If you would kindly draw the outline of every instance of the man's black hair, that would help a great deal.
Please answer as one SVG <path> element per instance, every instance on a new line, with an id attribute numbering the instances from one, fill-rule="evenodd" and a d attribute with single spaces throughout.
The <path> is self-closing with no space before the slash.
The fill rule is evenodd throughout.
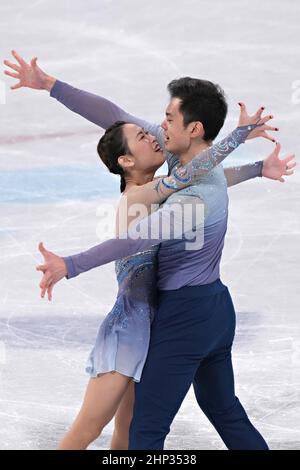
<path id="1" fill-rule="evenodd" d="M 206 80 L 188 77 L 184 77 L 174 80 L 169 83 L 167 88 L 170 94 L 171 98 L 178 98 L 181 100 L 180 111 L 183 115 L 184 123 L 185 128 L 190 123 L 196 121 L 201 121 L 205 132 L 204 137 L 205 141 L 213 140 L 218 134 L 224 123 L 227 113 L 228 107 L 223 89 L 218 85 Z"/>

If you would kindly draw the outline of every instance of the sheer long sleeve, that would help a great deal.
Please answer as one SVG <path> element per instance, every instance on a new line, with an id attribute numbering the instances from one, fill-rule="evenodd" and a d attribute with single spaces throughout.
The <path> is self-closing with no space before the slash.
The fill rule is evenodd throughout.
<path id="1" fill-rule="evenodd" d="M 50 92 L 50 96 L 56 99 L 69 109 L 104 129 L 106 129 L 114 123 L 119 120 L 133 123 L 152 131 L 153 135 L 156 135 L 160 127 L 159 125 L 149 123 L 145 120 L 139 118 L 128 113 L 120 107 L 107 99 L 103 97 L 74 87 L 57 79 Z"/>
<path id="2" fill-rule="evenodd" d="M 212 170 L 216 166 L 221 163 L 224 159 L 242 143 L 244 143 L 250 132 L 258 126 L 256 123 L 251 125 L 243 126 L 239 126 L 223 139 L 200 153 L 185 165 L 174 171 L 172 175 L 174 180 L 172 187 L 176 187 L 180 184 L 184 184 L 187 185 L 196 183 L 198 178 Z M 248 173 L 250 174 L 250 169 L 248 169 Z"/>
<path id="3" fill-rule="evenodd" d="M 130 224 L 129 229 L 117 238 L 107 240 L 95 246 L 84 252 L 70 256 L 64 258 L 67 268 L 68 273 L 66 277 L 69 279 L 89 270 L 116 260 L 148 249 L 152 246 L 160 243 L 165 240 L 186 238 L 186 249 L 200 249 L 203 244 L 203 231 L 199 229 L 204 226 L 204 204 L 199 197 L 183 195 L 179 193 L 174 193 L 163 206 L 149 216 L 144 218 L 137 223 Z"/>
<path id="4" fill-rule="evenodd" d="M 224 171 L 227 182 L 228 187 L 235 185 L 253 178 L 262 177 L 263 161 L 262 159 L 261 161 L 257 161 L 253 163 L 249 163 L 244 165 L 225 168 Z"/>
<path id="5" fill-rule="evenodd" d="M 159 124 L 151 123 L 129 113 L 111 101 L 101 96 L 79 89 L 57 79 L 51 90 L 50 95 L 70 110 L 104 129 L 106 129 L 117 121 L 123 121 L 135 124 L 143 128 L 156 137 L 162 149 L 164 149 L 164 141 L 163 130 Z M 170 172 L 172 168 L 177 160 L 176 156 L 166 151 L 166 157 Z"/>

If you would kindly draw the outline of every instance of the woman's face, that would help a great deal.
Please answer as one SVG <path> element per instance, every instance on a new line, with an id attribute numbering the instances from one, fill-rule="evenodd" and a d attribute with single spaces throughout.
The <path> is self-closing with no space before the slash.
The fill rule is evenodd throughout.
<path id="1" fill-rule="evenodd" d="M 142 171 L 156 171 L 165 161 L 165 156 L 155 137 L 148 133 L 142 128 L 134 124 L 124 124 L 123 131 L 129 150 L 134 158 L 134 169 Z"/>

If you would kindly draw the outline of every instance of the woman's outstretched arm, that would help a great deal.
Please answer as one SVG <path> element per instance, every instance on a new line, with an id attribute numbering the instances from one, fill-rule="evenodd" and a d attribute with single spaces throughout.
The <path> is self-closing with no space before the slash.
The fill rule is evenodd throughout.
<path id="1" fill-rule="evenodd" d="M 119 120 L 138 125 L 156 137 L 161 147 L 164 148 L 163 130 L 160 125 L 152 123 L 129 113 L 113 102 L 99 95 L 72 86 L 46 73 L 38 66 L 36 56 L 28 64 L 16 51 L 12 51 L 12 54 L 17 63 L 13 63 L 8 60 L 4 60 L 4 63 L 9 69 L 3 73 L 20 81 L 10 88 L 14 90 L 25 87 L 37 90 L 46 90 L 50 92 L 50 96 L 54 98 L 69 109 L 102 128 L 106 129 Z M 175 156 L 166 151 L 166 157 L 171 170 L 175 160 Z"/>

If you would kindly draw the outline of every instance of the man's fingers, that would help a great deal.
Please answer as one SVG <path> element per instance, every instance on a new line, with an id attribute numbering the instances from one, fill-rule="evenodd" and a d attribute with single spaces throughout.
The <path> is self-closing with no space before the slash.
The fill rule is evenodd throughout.
<path id="1" fill-rule="evenodd" d="M 48 295 L 48 300 L 51 301 L 52 299 L 52 293 L 54 285 L 53 283 L 48 287 L 47 291 Z"/>
<path id="2" fill-rule="evenodd" d="M 47 251 L 44 246 L 43 243 L 44 242 L 40 242 L 38 246 L 38 248 L 42 255 L 45 257 L 47 253 Z"/>
<path id="3" fill-rule="evenodd" d="M 12 91 L 13 90 L 14 90 L 22 87 L 21 82 L 19 82 L 19 83 L 15 85 L 10 87 Z"/>
<path id="4" fill-rule="evenodd" d="M 16 73 L 5 70 L 4 73 L 5 74 L 9 76 L 14 78 L 18 78 L 18 80 L 20 76 L 19 73 Z"/>
<path id="5" fill-rule="evenodd" d="M 39 286 L 41 289 L 46 288 L 50 285 L 53 280 L 51 275 L 49 274 L 44 274 L 44 275 L 39 285 Z"/>
<path id="6" fill-rule="evenodd" d="M 21 68 L 17 65 L 7 60 L 4 60 L 4 64 L 9 67 L 18 72 L 20 72 Z"/>
<path id="7" fill-rule="evenodd" d="M 22 67 L 27 65 L 24 59 L 14 50 L 12 50 L 12 54 L 18 62 Z"/>
<path id="8" fill-rule="evenodd" d="M 44 275 L 39 285 L 39 286 L 41 290 L 41 297 L 43 298 L 47 289 L 51 283 L 52 282 L 52 278 L 50 274 L 44 274 Z"/>
<path id="9" fill-rule="evenodd" d="M 46 271 L 48 266 L 46 265 L 38 265 L 36 268 L 37 271 L 40 271 L 45 272 Z"/>
<path id="10" fill-rule="evenodd" d="M 47 289 L 51 283 L 52 282 L 52 278 L 49 278 L 46 280 L 41 281 L 41 282 L 39 286 L 42 289 Z"/>
<path id="11" fill-rule="evenodd" d="M 289 170 L 295 167 L 297 164 L 296 162 L 292 162 L 287 164 L 287 169 Z"/>
<path id="12" fill-rule="evenodd" d="M 38 59 L 39 58 L 35 57 L 31 60 L 31 66 L 34 67 L 37 65 L 36 63 Z"/>
<path id="13" fill-rule="evenodd" d="M 281 179 L 280 177 L 278 181 L 282 182 L 283 184 L 285 181 L 285 179 L 281 177 Z"/>
<path id="14" fill-rule="evenodd" d="M 286 170 L 284 173 L 284 175 L 290 175 L 294 174 L 294 171 L 292 170 Z"/>
<path id="15" fill-rule="evenodd" d="M 295 159 L 295 154 L 291 154 L 289 155 L 283 159 L 284 163 L 287 164 L 291 162 L 294 163 L 294 167 L 296 164 L 296 162 L 293 162 L 291 161 Z"/>

